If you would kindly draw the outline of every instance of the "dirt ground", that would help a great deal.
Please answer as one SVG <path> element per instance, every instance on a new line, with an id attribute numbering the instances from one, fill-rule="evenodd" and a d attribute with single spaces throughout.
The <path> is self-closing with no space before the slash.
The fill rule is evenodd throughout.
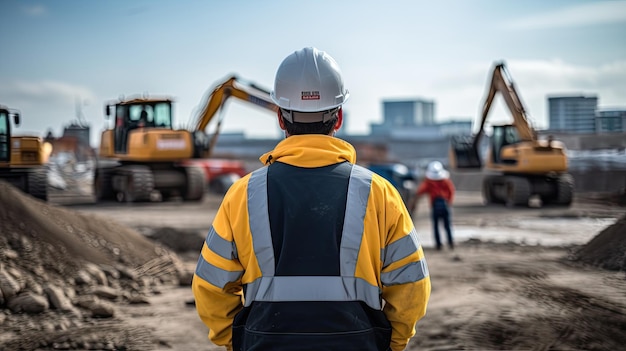
<path id="1" fill-rule="evenodd" d="M 426 316 L 418 323 L 416 336 L 409 343 L 408 350 L 618 350 L 626 343 L 626 209 L 598 196 L 577 194 L 571 208 L 510 208 L 484 206 L 478 192 L 460 192 L 453 208 L 453 222 L 457 244 L 455 250 L 434 251 L 427 203 L 421 201 L 414 220 L 426 253 L 433 289 Z M 7 296 L 0 300 L 0 350 L 92 349 L 113 350 L 221 350 L 208 342 L 206 328 L 197 317 L 188 283 L 204 239 L 220 201 L 219 196 L 209 195 L 200 205 L 178 202 L 131 204 L 45 204 L 18 194 L 0 184 L 1 271 L 22 276 L 23 295 L 30 288 L 55 282 L 74 292 L 66 294 L 80 310 L 80 317 L 50 308 L 38 313 L 11 310 Z M 126 268 L 136 273 L 130 281 L 110 273 L 107 284 L 121 290 L 119 297 L 111 300 L 115 312 L 113 316 L 93 318 L 76 301 L 91 291 L 70 278 L 91 261 L 102 267 L 115 267 L 121 272 Z M 37 249 L 37 239 L 47 242 L 46 249 Z M 132 303 L 139 292 L 143 303 Z M 53 263 L 44 260 L 45 255 L 55 258 Z M 50 319 L 67 321 L 66 327 Z M 54 254 L 55 250 L 63 250 L 63 255 Z M 0 278 L 0 288 L 7 284 Z M 56 244 L 63 241 L 65 249 Z"/>

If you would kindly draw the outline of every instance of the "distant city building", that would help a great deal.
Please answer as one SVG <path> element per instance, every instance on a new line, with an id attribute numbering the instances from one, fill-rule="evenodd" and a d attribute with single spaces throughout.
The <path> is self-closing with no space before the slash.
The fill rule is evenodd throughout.
<path id="1" fill-rule="evenodd" d="M 440 123 L 439 127 L 442 133 L 443 134 L 448 136 L 453 135 L 472 135 L 472 122 L 470 117 L 466 120 L 453 120 L 445 122 Z"/>
<path id="2" fill-rule="evenodd" d="M 90 127 L 88 126 L 72 123 L 64 128 L 63 136 L 75 137 L 78 141 L 84 145 L 91 145 L 90 131 Z"/>
<path id="3" fill-rule="evenodd" d="M 472 126 L 471 118 L 464 120 L 454 120 L 441 123 L 435 123 L 435 102 L 431 100 L 418 99 L 410 100 L 399 100 L 383 100 L 383 122 L 379 124 L 370 124 L 370 135 L 373 137 L 385 137 L 396 140 L 433 140 L 446 139 L 452 135 L 470 135 Z"/>
<path id="4" fill-rule="evenodd" d="M 390 130 L 385 135 L 389 138 L 393 140 L 435 140 L 444 139 L 445 137 L 439 125 L 430 125 L 428 126 L 417 126 L 397 128 Z"/>
<path id="5" fill-rule="evenodd" d="M 380 124 L 371 124 L 371 133 L 375 135 L 395 133 L 398 129 L 412 129 L 416 127 L 430 126 L 435 125 L 434 119 L 435 109 L 435 102 L 431 100 L 419 99 L 409 99 L 405 100 L 383 100 L 383 122 Z"/>
<path id="6" fill-rule="evenodd" d="M 431 100 L 417 99 L 413 100 L 389 100 L 383 101 L 383 124 L 391 126 L 426 126 L 434 124 L 435 106 L 435 102 Z"/>
<path id="7" fill-rule="evenodd" d="M 598 104 L 598 100 L 597 96 L 554 96 L 548 97 L 549 127 L 550 130 L 560 132 L 583 133 L 594 133 L 596 129 L 596 112 Z"/>
<path id="8" fill-rule="evenodd" d="M 603 110 L 598 110 L 596 113 L 596 133 L 626 132 L 626 110 L 622 109 L 607 109 Z"/>

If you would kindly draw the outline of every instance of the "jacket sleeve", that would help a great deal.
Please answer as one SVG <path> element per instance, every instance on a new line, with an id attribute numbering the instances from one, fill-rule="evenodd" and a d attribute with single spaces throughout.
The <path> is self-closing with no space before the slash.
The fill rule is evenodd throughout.
<path id="1" fill-rule="evenodd" d="M 390 206 L 394 208 L 386 210 L 387 234 L 387 239 L 383 248 L 381 280 L 382 284 L 382 297 L 385 302 L 383 310 L 392 327 L 391 350 L 396 351 L 404 350 L 410 339 L 415 333 L 415 325 L 425 314 L 431 291 L 431 284 L 427 265 L 423 250 L 419 241 L 418 236 L 408 212 L 404 206 L 400 206 L 394 201 Z"/>
<path id="2" fill-rule="evenodd" d="M 192 291 L 194 296 L 197 313 L 209 330 L 209 338 L 214 344 L 230 348 L 232 343 L 232 326 L 235 315 L 243 308 L 242 297 L 242 288 L 241 277 L 243 273 L 243 268 L 239 261 L 236 247 L 234 243 L 233 236 L 228 226 L 221 226 L 216 230 L 215 223 L 228 223 L 225 207 L 223 203 L 216 215 L 214 223 L 205 240 L 198 262 L 192 282 Z"/>
<path id="3" fill-rule="evenodd" d="M 447 181 L 449 188 L 449 198 L 448 203 L 451 204 L 453 203 L 455 195 L 456 190 L 453 182 L 449 179 L 447 179 Z"/>
<path id="4" fill-rule="evenodd" d="M 419 185 L 416 191 L 416 196 L 418 197 L 424 194 L 428 193 L 429 180 L 423 180 Z"/>

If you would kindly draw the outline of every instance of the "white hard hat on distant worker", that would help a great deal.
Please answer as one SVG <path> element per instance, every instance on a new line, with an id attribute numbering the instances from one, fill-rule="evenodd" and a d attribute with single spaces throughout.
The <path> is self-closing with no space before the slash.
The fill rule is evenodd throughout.
<path id="1" fill-rule="evenodd" d="M 270 97 L 281 109 L 284 118 L 291 122 L 310 123 L 330 120 L 337 112 L 339 107 L 348 99 L 349 93 L 344 87 L 341 71 L 335 60 L 325 52 L 312 47 L 306 47 L 291 54 L 284 59 L 277 71 L 273 90 Z"/>
<path id="2" fill-rule="evenodd" d="M 440 180 L 447 179 L 449 176 L 449 172 L 445 170 L 441 162 L 437 161 L 432 161 L 434 162 L 429 163 L 425 174 L 426 178 L 433 180 Z"/>

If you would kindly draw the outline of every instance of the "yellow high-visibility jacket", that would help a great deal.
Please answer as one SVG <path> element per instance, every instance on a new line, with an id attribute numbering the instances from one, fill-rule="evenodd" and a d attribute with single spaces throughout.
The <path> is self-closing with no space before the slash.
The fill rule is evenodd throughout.
<path id="1" fill-rule="evenodd" d="M 288 350 L 296 344 L 320 345 L 321 349 L 353 350 L 403 350 L 415 332 L 415 325 L 425 314 L 431 290 L 430 278 L 424 254 L 411 218 L 397 190 L 384 178 L 356 164 L 356 152 L 350 144 L 338 138 L 322 135 L 289 136 L 259 159 L 266 165 L 239 180 L 228 190 L 214 220 L 201 252 L 192 285 L 198 314 L 209 329 L 209 339 L 215 344 L 242 350 L 265 349 Z"/>

